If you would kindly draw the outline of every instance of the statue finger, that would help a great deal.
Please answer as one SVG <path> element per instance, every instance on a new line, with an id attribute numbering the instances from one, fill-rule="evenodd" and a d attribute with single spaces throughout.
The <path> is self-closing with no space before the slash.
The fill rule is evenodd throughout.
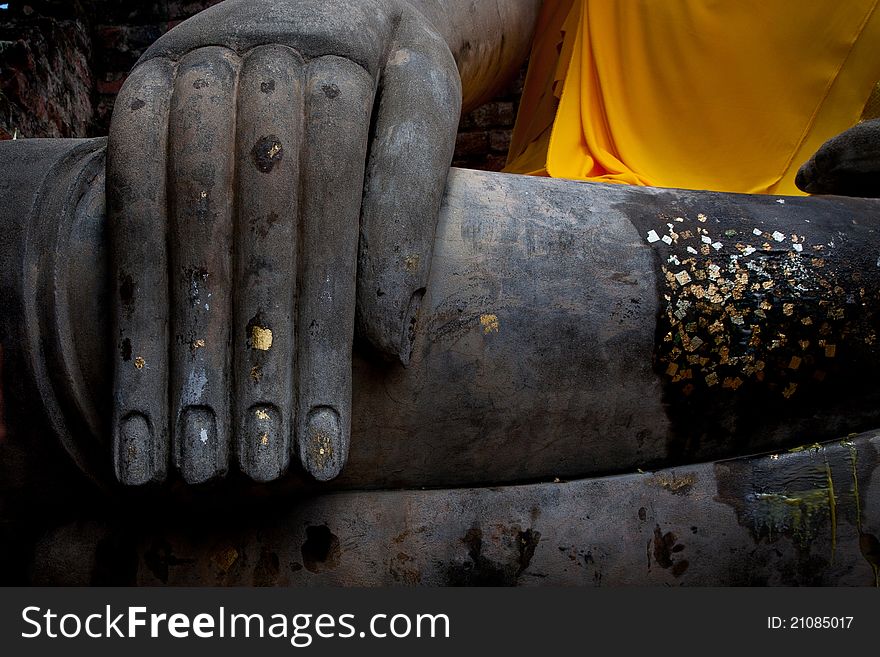
<path id="1" fill-rule="evenodd" d="M 236 450 L 240 470 L 256 481 L 272 481 L 287 471 L 292 448 L 293 374 L 295 361 L 294 318 L 298 248 L 299 168 L 303 115 L 303 62 L 297 53 L 288 47 L 274 45 L 255 48 L 243 60 L 239 84 L 236 159 L 238 164 L 235 287 L 233 350 L 235 380 Z"/>
<path id="2" fill-rule="evenodd" d="M 394 48 L 389 55 L 382 77 L 370 155 L 367 165 L 360 237 L 357 328 L 380 351 L 399 357 L 405 365 L 409 360 L 416 320 L 428 277 L 437 219 L 453 152 L 461 105 L 461 85 L 456 65 L 446 45 L 438 35 L 423 30 L 413 36 L 403 24 Z"/>
<path id="3" fill-rule="evenodd" d="M 233 229 L 236 85 L 239 58 L 226 48 L 206 47 L 187 54 L 180 62 L 171 105 L 169 185 L 171 224 L 170 284 L 172 315 L 170 402 L 173 426 L 173 455 L 177 467 L 186 483 L 202 483 L 227 473 L 231 433 L 230 358 L 232 302 L 231 283 L 233 252 Z"/>
<path id="4" fill-rule="evenodd" d="M 164 58 L 155 58 L 136 68 L 129 77 L 117 98 L 111 124 L 107 155 L 107 178 L 108 224 L 113 266 L 113 310 L 115 330 L 112 437 L 115 475 L 122 484 L 141 485 L 165 480 L 167 472 L 169 441 L 167 399 L 168 370 L 167 243 L 168 229 L 166 179 L 168 116 L 174 77 L 173 64 Z"/>
<path id="5" fill-rule="evenodd" d="M 302 261 L 298 311 L 298 364 L 297 445 L 301 464 L 318 480 L 332 480 L 341 470 L 348 455 L 351 408 L 351 361 L 354 321 L 358 228 L 374 83 L 365 70 L 347 59 L 325 56 L 311 61 L 307 68 L 305 94 L 306 112 L 302 198 Z"/>

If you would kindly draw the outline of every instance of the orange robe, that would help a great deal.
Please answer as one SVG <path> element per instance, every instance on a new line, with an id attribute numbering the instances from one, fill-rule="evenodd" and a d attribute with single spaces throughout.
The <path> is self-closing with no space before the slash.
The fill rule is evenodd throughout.
<path id="1" fill-rule="evenodd" d="M 793 182 L 798 168 L 828 139 L 857 123 L 880 76 L 880 11 L 875 11 L 879 0 L 837 0 L 833 2 L 779 0 L 546 0 L 537 32 L 506 171 L 596 181 L 749 193 L 800 194 Z"/>

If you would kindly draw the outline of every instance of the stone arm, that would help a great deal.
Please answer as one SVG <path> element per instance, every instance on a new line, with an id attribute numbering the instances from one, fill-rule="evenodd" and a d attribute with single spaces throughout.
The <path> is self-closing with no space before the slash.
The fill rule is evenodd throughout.
<path id="1" fill-rule="evenodd" d="M 321 481 L 336 477 L 347 460 L 351 419 L 351 355 L 355 331 L 378 351 L 407 363 L 429 270 L 437 216 L 453 149 L 461 106 L 472 107 L 515 71 L 527 53 L 540 2 L 536 0 L 227 0 L 179 25 L 156 42 L 142 57 L 117 99 L 110 131 L 107 192 L 114 304 L 114 368 L 112 433 L 116 476 L 125 484 L 140 485 L 164 480 L 171 461 L 187 483 L 202 483 L 225 475 L 232 460 L 251 479 L 265 482 L 282 476 L 295 453 L 307 472 Z"/>
<path id="2" fill-rule="evenodd" d="M 358 349 L 353 370 L 352 449 L 343 476 L 322 484 L 297 471 L 268 487 L 235 477 L 202 492 L 216 509 L 225 509 L 216 496 L 225 490 L 253 512 L 270 492 L 280 500 L 302 499 L 304 493 L 347 489 L 493 486 L 671 467 L 824 441 L 877 427 L 880 419 L 879 267 L 880 239 L 874 227 L 878 201 L 868 199 L 771 197 L 607 185 L 452 169 L 442 205 L 428 283 L 409 367 L 390 370 Z M 96 140 L 22 140 L 0 144 L 5 174 L 0 190 L 0 322 L 7 442 L 0 446 L 0 483 L 14 485 L 22 471 L 51 505 L 66 481 L 58 470 L 68 461 L 48 456 L 56 435 L 80 468 L 122 500 L 155 499 L 114 487 L 108 439 L 112 365 L 119 355 L 107 349 L 110 287 L 104 196 L 104 139 Z M 179 500 L 200 494 L 172 479 L 166 491 Z M 872 449 L 857 458 L 868 479 L 878 457 Z M 816 470 L 803 475 L 815 485 Z"/>

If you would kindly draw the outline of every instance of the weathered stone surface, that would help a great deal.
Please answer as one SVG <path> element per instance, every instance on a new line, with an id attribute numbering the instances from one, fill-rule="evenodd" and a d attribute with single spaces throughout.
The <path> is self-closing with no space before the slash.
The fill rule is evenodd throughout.
<path id="1" fill-rule="evenodd" d="M 839 194 L 851 196 L 872 197 L 880 197 L 880 118 L 861 122 L 826 142 L 798 171 L 796 182 L 799 188 L 812 194 Z"/>
<path id="2" fill-rule="evenodd" d="M 350 9 L 345 3 L 231 2 L 156 43 L 124 88 L 109 156 L 110 276 L 104 230 L 103 142 L 33 143 L 0 149 L 8 170 L 0 200 L 5 205 L 0 286 L 4 394 L 14 408 L 1 449 L 20 476 L 4 481 L 3 537 L 15 537 L 0 556 L 34 553 L 34 581 L 129 581 L 139 573 L 135 551 L 160 582 L 225 539 L 221 513 L 241 542 L 211 561 L 232 569 L 241 554 L 243 575 L 258 586 L 285 582 L 282 561 L 331 583 L 385 583 L 514 584 L 536 563 L 539 579 L 568 584 L 579 553 L 563 546 L 609 542 L 612 558 L 604 560 L 612 583 L 745 581 L 717 553 L 719 546 L 756 556 L 752 544 L 790 539 L 765 552 L 767 577 L 747 583 L 857 583 L 880 564 L 874 509 L 877 454 L 874 434 L 807 448 L 792 445 L 877 426 L 880 412 L 877 238 L 870 226 L 879 205 L 867 200 L 769 198 L 566 183 L 452 171 L 435 243 L 433 221 L 454 139 L 448 113 L 455 67 L 417 66 L 411 56 L 451 55 L 465 75 L 464 95 L 472 105 L 509 61 L 487 61 L 479 51 L 499 44 L 441 41 L 421 14 L 360 16 L 379 36 L 307 22 L 330 7 L 329 21 Z M 265 195 L 232 165 L 254 161 L 254 181 L 291 164 L 281 145 L 298 141 L 292 130 L 257 138 L 265 111 L 248 112 L 234 125 L 235 78 L 264 94 L 280 86 L 247 75 L 250 59 L 291 54 L 306 54 L 304 129 L 302 255 L 331 266 L 298 268 L 272 249 L 286 245 L 232 238 L 241 205 L 264 210 L 298 186 L 272 186 Z M 269 385 L 298 398 L 295 407 L 249 395 L 228 374 L 236 345 L 229 323 L 243 293 L 231 284 L 233 263 L 255 243 L 277 266 L 255 267 L 244 298 L 265 293 L 260 268 L 282 273 L 273 290 L 297 290 L 297 349 L 299 382 Z M 409 364 L 380 362 L 360 344 L 352 371 L 353 286 L 314 294 L 331 276 L 354 277 L 357 208 L 364 188 L 357 298 L 360 336 Z M 53 431 L 81 469 L 118 495 L 125 513 L 107 513 L 66 469 L 51 438 Z M 628 579 L 643 554 L 637 528 L 615 515 L 628 507 L 641 524 L 653 519 L 645 580 Z M 278 338 L 256 312 L 241 347 L 267 352 Z M 305 495 L 314 497 L 285 518 L 276 549 L 262 542 L 274 529 L 253 508 L 272 515 Z M 425 107 L 417 100 L 439 93 L 438 106 L 403 140 L 382 139 Z M 198 288 L 210 267 L 222 313 L 203 315 Z M 687 520 L 712 531 L 687 559 L 680 531 Z M 363 186 L 371 89 L 383 87 Z M 247 439 L 261 432 L 276 457 L 263 462 L 247 451 Z M 558 480 L 661 467 L 656 474 L 564 483 Z M 127 325 L 104 323 L 107 299 L 117 299 Z M 350 414 L 355 447 L 343 477 L 328 483 L 343 465 Z M 766 457 L 710 464 L 711 460 L 766 449 L 778 450 Z M 153 487 L 119 491 L 107 474 L 112 459 L 122 482 Z M 102 549 L 127 554 L 100 577 Z M 70 481 L 65 500 L 45 518 L 52 491 Z M 390 34 L 397 49 L 385 60 L 375 46 Z M 423 70 L 453 72 L 423 89 Z M 127 385 L 142 371 L 159 377 L 154 385 Z M 127 373 L 107 395 L 109 366 Z M 154 137 L 170 119 L 171 149 Z M 416 526 L 416 540 L 399 533 L 400 518 Z M 132 516 L 160 538 L 146 544 Z M 230 420 L 242 408 L 256 412 L 252 423 Z M 286 477 L 284 457 L 295 449 L 300 457 Z M 170 435 L 157 421 L 167 409 L 173 416 Z M 542 535 L 564 554 L 540 552 Z M 552 479 L 561 489 L 517 483 Z M 170 460 L 174 468 L 170 485 L 159 488 Z M 197 568 L 192 581 L 203 582 L 213 574 Z M 172 85 L 167 57 L 180 63 Z M 366 525 L 374 533 L 351 551 Z M 484 138 L 501 145 L 505 135 L 490 131 Z M 321 338 L 321 325 L 345 327 Z M 198 556 L 178 557 L 174 543 Z"/>
<path id="3" fill-rule="evenodd" d="M 797 444 L 877 424 L 876 355 L 860 320 L 875 328 L 876 271 L 874 235 L 862 220 L 876 215 L 876 201 L 838 199 L 768 199 L 694 192 L 649 190 L 458 171 L 450 175 L 423 319 L 409 369 L 356 360 L 353 455 L 336 493 L 312 487 L 307 500 L 297 475 L 274 487 L 246 485 L 236 476 L 221 486 L 140 493 L 110 485 L 106 430 L 109 344 L 102 305 L 108 299 L 105 256 L 102 141 L 29 140 L 0 146 L 6 170 L 0 243 L 5 268 L 0 283 L 8 436 L 0 445 L 0 578 L 6 583 L 279 584 L 591 584 L 873 584 L 878 566 L 878 444 L 875 432 L 817 446 Z M 678 232 L 680 244 L 652 241 L 651 230 L 665 233 L 667 215 L 723 236 L 721 222 L 788 231 L 793 220 L 808 239 L 750 256 L 763 267 L 796 260 L 794 245 L 823 246 L 824 277 L 862 275 L 849 305 L 845 279 L 815 297 L 805 294 L 790 316 L 783 304 L 765 311 L 776 327 L 843 314 L 855 324 L 846 332 L 829 322 L 839 369 L 787 398 L 769 371 L 732 390 L 692 377 L 695 389 L 687 396 L 667 371 L 664 327 L 680 290 L 659 274 L 688 239 Z M 53 440 L 60 434 L 77 462 L 112 491 L 115 503 L 73 471 Z M 777 448 L 766 457 L 711 463 L 717 456 Z M 835 286 L 843 289 L 843 306 L 819 304 L 836 298 Z M 760 279 L 785 288 L 788 274 Z M 623 471 L 632 474 L 585 480 L 578 477 Z M 805 286 L 817 272 L 792 279 Z M 29 572 L 14 566 L 31 560 Z"/>
<path id="4" fill-rule="evenodd" d="M 333 486 L 348 488 L 469 485 L 598 474 L 714 459 L 827 439 L 876 426 L 880 388 L 873 373 L 878 364 L 876 236 L 869 218 L 876 214 L 877 201 L 839 198 L 784 199 L 588 184 L 454 170 L 450 176 L 429 280 L 409 368 L 360 357 L 355 359 L 350 463 Z M 41 267 L 45 279 L 23 287 L 6 273 L 10 309 L 6 324 L 15 358 L 23 356 L 18 344 L 34 344 L 45 332 L 80 336 L 77 352 L 58 351 L 56 339 L 44 341 L 51 349 L 28 356 L 36 370 L 62 361 L 42 377 L 61 378 L 38 397 L 49 408 L 67 379 L 79 380 L 73 401 L 54 415 L 56 430 L 84 468 L 106 479 L 108 464 L 105 429 L 109 360 L 125 356 L 95 333 L 109 295 L 103 261 L 102 208 L 80 192 L 59 190 L 85 200 L 67 211 L 23 217 L 10 209 L 32 206 L 18 183 L 5 214 L 20 227 L 5 229 L 4 257 L 39 259 L 18 243 L 29 233 L 52 234 L 45 222 L 59 216 L 76 226 L 72 250 L 62 242 L 42 242 L 43 249 L 59 249 L 74 256 Z M 37 325 L 14 308 L 41 303 L 53 275 L 92 292 L 88 303 L 58 314 L 62 324 Z M 101 142 L 84 142 L 79 156 L 55 144 L 43 157 L 99 158 Z M 28 175 L 20 161 L 34 144 L 7 144 L 8 170 Z M 301 473 L 294 468 L 281 488 L 302 489 Z M 704 256 L 697 228 L 718 239 Z M 669 235 L 671 222 L 680 240 L 669 245 L 651 232 Z M 748 286 L 726 269 L 736 265 L 750 277 Z M 697 284 L 709 298 L 697 300 Z"/>
<path id="5" fill-rule="evenodd" d="M 249 2 L 228 0 L 179 25 L 150 46 L 122 89 L 114 114 L 108 148 L 108 198 L 115 279 L 133 281 L 132 294 L 114 309 L 115 329 L 132 360 L 115 363 L 113 439 L 120 464 L 168 443 L 177 469 L 189 482 L 202 482 L 226 474 L 233 426 L 244 432 L 257 408 L 266 416 L 288 418 L 295 400 L 295 442 L 301 464 L 319 480 L 334 479 L 346 461 L 349 441 L 351 382 L 350 354 L 354 327 L 380 354 L 407 363 L 431 260 L 435 228 L 461 107 L 487 97 L 526 56 L 539 2 L 506 1 L 503 13 L 488 5 L 394 0 L 374 0 L 354 5 L 336 0 L 289 0 Z M 244 216 L 260 207 L 277 218 L 270 245 L 235 235 L 234 207 Z M 274 449 L 276 430 L 268 426 L 245 440 L 260 443 L 256 452 Z M 127 483 L 161 480 L 165 468 L 129 479 L 127 465 L 118 471 Z M 266 43 L 287 56 L 258 65 Z M 258 330 L 279 340 L 255 348 L 251 333 Z M 295 77 L 288 104 L 280 102 L 286 74 Z M 272 251 L 280 243 L 296 248 L 302 258 Z M 255 354 L 232 364 L 229 353 L 241 349 Z M 234 412 L 229 410 L 231 389 L 238 391 Z M 231 276 L 236 258 L 245 268 Z M 500 20 L 502 33 L 486 30 Z M 170 416 L 159 412 L 172 399 Z M 203 301 L 195 286 L 214 299 Z M 284 383 L 293 362 L 292 384 Z M 250 178 L 252 160 L 260 174 Z"/>
<path id="6" fill-rule="evenodd" d="M 289 507 L 266 499 L 257 504 L 195 505 L 144 513 L 132 524 L 90 508 L 84 515 L 95 520 L 70 522 L 52 529 L 36 544 L 31 581 L 43 584 L 135 583 L 148 586 L 641 586 L 875 586 L 880 570 L 880 479 L 877 475 L 879 436 L 874 432 L 842 441 L 776 454 L 595 479 L 548 482 L 517 486 L 444 490 L 366 491 L 326 495 Z"/>

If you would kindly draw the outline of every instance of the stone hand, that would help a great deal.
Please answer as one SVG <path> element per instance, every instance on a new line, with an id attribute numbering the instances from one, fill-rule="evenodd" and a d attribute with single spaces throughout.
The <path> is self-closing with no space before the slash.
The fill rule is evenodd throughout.
<path id="1" fill-rule="evenodd" d="M 165 480 L 170 459 L 186 483 L 202 483 L 226 474 L 231 460 L 254 481 L 272 481 L 287 471 L 292 453 L 319 481 L 334 478 L 345 464 L 349 446 L 351 395 L 351 353 L 355 326 L 380 351 L 408 361 L 412 331 L 427 277 L 438 210 L 452 153 L 461 102 L 460 76 L 447 44 L 430 23 L 406 1 L 276 0 L 229 0 L 178 26 L 153 45 L 136 66 L 115 103 L 108 153 L 108 195 L 115 297 L 113 435 L 115 473 L 122 483 L 140 485 Z"/>
<path id="2" fill-rule="evenodd" d="M 827 141 L 820 148 L 799 170 L 796 179 L 796 184 L 801 190 L 813 194 L 831 194 L 862 197 L 880 197 L 880 119 L 862 122 Z"/>

